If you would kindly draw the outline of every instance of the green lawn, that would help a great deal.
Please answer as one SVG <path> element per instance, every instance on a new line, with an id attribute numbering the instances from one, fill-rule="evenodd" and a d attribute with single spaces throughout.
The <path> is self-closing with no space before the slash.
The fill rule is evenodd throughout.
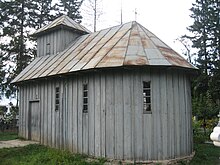
<path id="1" fill-rule="evenodd" d="M 18 138 L 18 134 L 15 132 L 0 132 L 0 141 L 11 140 L 17 139 Z"/>
<path id="2" fill-rule="evenodd" d="M 0 165 L 44 165 L 59 164 L 66 165 L 70 164 L 81 165 L 100 165 L 104 164 L 105 160 L 106 159 L 89 159 L 88 156 L 84 155 L 77 154 L 73 154 L 67 151 L 63 151 L 55 149 L 50 148 L 45 146 L 34 144 L 35 145 L 30 145 L 23 147 L 11 148 L 5 149 L 7 148 L 0 149 Z M 193 159 L 190 163 L 190 165 L 220 165 L 220 147 L 215 147 L 214 145 L 210 144 L 206 144 L 198 142 L 194 144 L 194 149 L 196 153 Z M 15 133 L 0 133 L 0 140 L 10 140 L 18 138 L 17 134 Z M 179 164 L 186 164 L 186 162 L 184 162 L 180 161 Z"/>
<path id="3" fill-rule="evenodd" d="M 58 164 L 67 165 L 100 165 L 104 164 L 105 160 L 106 159 L 101 159 L 91 160 L 89 161 L 88 157 L 85 155 L 75 154 L 71 154 L 71 153 L 67 151 L 63 151 L 55 149 L 50 148 L 45 146 L 34 144 L 23 147 L 11 148 L 6 148 L 0 149 L 0 164 L 3 165 L 60 165 Z"/>
<path id="4" fill-rule="evenodd" d="M 196 153 L 193 159 L 190 163 L 190 165 L 220 165 L 220 147 L 217 147 L 212 144 L 195 144 L 194 147 L 194 151 L 195 149 Z"/>

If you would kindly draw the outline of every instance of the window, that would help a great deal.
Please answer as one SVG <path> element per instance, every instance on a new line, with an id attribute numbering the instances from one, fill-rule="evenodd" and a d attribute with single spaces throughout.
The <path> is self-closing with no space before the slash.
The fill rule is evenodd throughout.
<path id="1" fill-rule="evenodd" d="M 46 46 L 46 55 L 50 55 L 50 43 L 47 43 Z"/>
<path id="2" fill-rule="evenodd" d="M 143 113 L 151 113 L 151 94 L 150 81 L 148 82 L 143 81 Z"/>
<path id="3" fill-rule="evenodd" d="M 60 95 L 60 91 L 59 87 L 56 87 L 55 92 L 55 111 L 58 111 L 59 110 L 60 100 L 59 101 Z"/>
<path id="4" fill-rule="evenodd" d="M 83 84 L 83 113 L 88 113 L 88 85 L 87 84 Z"/>

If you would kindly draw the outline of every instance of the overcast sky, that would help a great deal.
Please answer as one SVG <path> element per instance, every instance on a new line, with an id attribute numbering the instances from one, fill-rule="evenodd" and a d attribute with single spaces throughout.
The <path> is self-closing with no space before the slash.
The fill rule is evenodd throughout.
<path id="1" fill-rule="evenodd" d="M 123 23 L 133 21 L 135 20 L 135 8 L 137 12 L 136 21 L 152 32 L 167 44 L 179 53 L 182 54 L 183 48 L 179 42 L 174 43 L 175 39 L 187 33 L 186 27 L 192 24 L 192 20 L 189 15 L 192 13 L 188 10 L 192 7 L 192 3 L 196 0 L 122 0 Z M 98 1 L 102 1 L 102 4 L 100 6 L 103 10 L 103 14 L 100 18 L 97 24 L 97 30 L 99 30 L 120 24 L 121 16 L 121 0 L 96 0 Z M 86 3 L 89 0 L 84 0 L 84 3 L 82 7 L 83 22 L 81 23 L 85 26 L 88 26 L 89 21 L 88 16 L 84 11 Z M 93 30 L 91 27 L 88 29 Z"/>

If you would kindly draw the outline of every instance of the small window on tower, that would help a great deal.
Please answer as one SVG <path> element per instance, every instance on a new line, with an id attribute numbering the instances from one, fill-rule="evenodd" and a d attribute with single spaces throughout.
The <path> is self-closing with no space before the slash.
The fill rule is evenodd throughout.
<path id="1" fill-rule="evenodd" d="M 83 113 L 88 113 L 88 84 L 83 84 Z"/>
<path id="2" fill-rule="evenodd" d="M 50 53 L 50 46 L 51 48 L 50 43 L 47 43 L 46 48 L 46 55 L 49 55 Z"/>
<path id="3" fill-rule="evenodd" d="M 150 84 L 151 85 L 150 81 L 148 82 L 143 81 L 143 112 L 144 114 L 151 113 L 151 88 Z"/>
<path id="4" fill-rule="evenodd" d="M 56 87 L 55 90 L 55 111 L 58 111 L 59 110 L 60 100 L 60 91 L 59 87 Z"/>

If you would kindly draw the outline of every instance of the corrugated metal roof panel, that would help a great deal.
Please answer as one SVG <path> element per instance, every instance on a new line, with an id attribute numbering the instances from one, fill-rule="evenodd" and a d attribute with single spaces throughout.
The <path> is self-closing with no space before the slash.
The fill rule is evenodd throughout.
<path id="1" fill-rule="evenodd" d="M 27 80 L 56 75 L 83 70 L 97 68 L 112 67 L 116 67 L 132 65 L 173 66 L 190 68 L 195 70 L 195 67 L 190 64 L 182 57 L 174 51 L 164 43 L 152 33 L 136 22 L 132 22 L 117 26 L 97 32 L 81 36 L 65 50 L 57 55 L 51 56 L 50 57 L 46 56 L 36 58 L 30 65 L 15 78 L 13 82 L 17 82 Z M 72 21 L 67 20 L 67 24 Z"/>

